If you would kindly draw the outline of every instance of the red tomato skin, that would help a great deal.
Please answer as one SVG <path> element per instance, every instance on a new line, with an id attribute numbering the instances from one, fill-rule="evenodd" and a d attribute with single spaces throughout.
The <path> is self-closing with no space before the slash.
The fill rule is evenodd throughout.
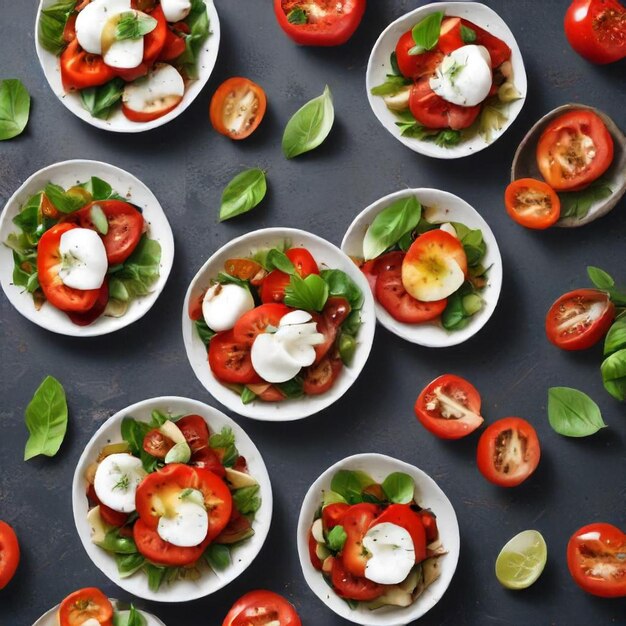
<path id="1" fill-rule="evenodd" d="M 59 626 L 76 626 L 77 623 L 75 618 L 80 619 L 82 624 L 82 618 L 87 616 L 82 614 L 85 608 L 89 607 L 89 612 L 93 618 L 97 620 L 103 626 L 111 626 L 114 611 L 111 603 L 107 597 L 98 589 L 93 587 L 80 589 L 67 596 L 60 604 L 58 612 L 58 620 Z M 78 615 L 75 615 L 75 611 L 78 611 Z"/>
<path id="2" fill-rule="evenodd" d="M 261 625 L 267 623 L 267 619 L 278 621 L 281 626 L 302 626 L 301 620 L 292 604 L 282 596 L 273 592 L 264 590 L 254 590 L 239 598 L 230 610 L 221 626 L 250 626 L 258 622 L 254 619 L 260 609 L 265 609 L 266 615 L 257 623 Z"/>
<path id="3" fill-rule="evenodd" d="M 349 507 L 342 516 L 340 523 L 343 527 L 347 535 L 347 538 L 341 553 L 341 560 L 347 571 L 354 576 L 360 577 L 364 576 L 367 559 L 363 552 L 362 541 L 367 531 L 378 515 L 380 510 L 377 505 L 369 503 L 360 503 Z"/>
<path id="4" fill-rule="evenodd" d="M 357 576 L 353 574 L 345 567 L 345 563 L 339 558 L 334 558 L 331 573 L 331 580 L 333 588 L 337 594 L 341 597 L 358 601 L 366 601 L 373 600 L 381 596 L 385 592 L 386 586 L 370 581 L 362 576 Z"/>
<path id="5" fill-rule="evenodd" d="M 438 539 L 439 533 L 436 518 L 433 512 L 427 509 L 424 509 L 419 512 L 425 530 L 427 545 L 433 542 Z"/>
<path id="6" fill-rule="evenodd" d="M 415 553 L 415 562 L 419 563 L 426 558 L 426 532 L 420 515 L 412 510 L 408 504 L 390 504 L 370 525 L 370 529 L 381 523 L 391 523 L 400 526 L 409 532 L 413 541 Z"/>
<path id="7" fill-rule="evenodd" d="M 104 312 L 108 303 L 109 298 L 108 279 L 106 278 L 100 289 L 98 297 L 95 303 L 89 310 L 82 313 L 68 312 L 66 313 L 73 323 L 80 326 L 88 326 L 98 319 Z"/>
<path id="8" fill-rule="evenodd" d="M 317 542 L 313 535 L 311 531 L 309 531 L 308 546 L 311 563 L 314 568 L 319 571 L 322 571 L 322 562 L 317 555 L 316 548 L 317 550 Z"/>
<path id="9" fill-rule="evenodd" d="M 490 33 L 486 30 L 468 20 L 462 19 L 462 24 L 470 28 L 476 32 L 476 38 L 475 45 L 481 45 L 486 48 L 490 55 L 492 68 L 494 69 L 500 66 L 500 65 L 511 58 L 511 49 L 504 41 Z"/>
<path id="10" fill-rule="evenodd" d="M 124 526 L 128 520 L 128 514 L 122 513 L 114 510 L 101 503 L 100 502 L 99 508 L 100 516 L 104 522 L 110 525 L 118 528 Z"/>
<path id="11" fill-rule="evenodd" d="M 191 414 L 183 417 L 176 421 L 176 425 L 181 431 L 191 449 L 192 453 L 204 448 L 209 445 L 210 431 L 205 419 L 201 415 Z"/>
<path id="12" fill-rule="evenodd" d="M 331 389 L 343 368 L 343 364 L 340 358 L 332 357 L 327 355 L 318 363 L 305 369 L 304 371 L 303 392 L 307 395 L 321 395 Z"/>
<path id="13" fill-rule="evenodd" d="M 168 27 L 165 41 L 162 49 L 158 56 L 158 61 L 170 61 L 175 59 L 185 52 L 186 48 L 186 42 L 185 38 L 174 33 L 172 29 Z"/>
<path id="14" fill-rule="evenodd" d="M 260 293 L 261 301 L 265 304 L 282 302 L 285 294 L 285 287 L 289 284 L 290 279 L 289 275 L 278 270 L 273 270 L 263 280 Z"/>
<path id="15" fill-rule="evenodd" d="M 515 222 L 527 228 L 541 230 L 548 228 L 556 223 L 560 216 L 560 199 L 554 190 L 545 182 L 530 178 L 522 178 L 514 181 L 509 184 L 505 191 L 505 207 L 508 214 Z M 517 210 L 519 202 L 518 198 L 520 194 L 525 193 L 525 190 L 530 190 L 536 193 L 543 194 L 550 203 L 550 211 L 545 215 L 529 214 L 531 215 L 523 215 Z"/>
<path id="16" fill-rule="evenodd" d="M 169 107 L 152 112 L 146 112 L 136 111 L 127 107 L 123 102 L 121 109 L 125 117 L 131 121 L 139 123 L 146 123 L 155 120 L 168 114 L 178 106 L 182 100 L 181 98 Z"/>
<path id="17" fill-rule="evenodd" d="M 343 503 L 335 503 L 325 506 L 322 510 L 322 520 L 324 529 L 328 532 L 341 523 L 341 519 L 345 512 L 349 509 L 350 505 Z"/>
<path id="18" fill-rule="evenodd" d="M 10 525 L 4 521 L 0 521 L 0 590 L 5 588 L 13 578 L 17 569 L 20 559 L 20 551 L 19 544 L 16 533 Z"/>
<path id="19" fill-rule="evenodd" d="M 409 30 L 399 39 L 395 49 L 398 68 L 404 77 L 414 80 L 424 77 L 429 77 L 433 74 L 445 55 L 437 49 L 417 55 L 409 55 L 408 53 L 415 45 L 411 30 Z"/>
<path id="20" fill-rule="evenodd" d="M 233 331 L 223 331 L 215 335 L 209 344 L 208 359 L 212 373 L 220 382 L 238 384 L 257 384 L 265 381 L 256 373 L 252 365 L 249 345 L 235 341 Z"/>
<path id="21" fill-rule="evenodd" d="M 268 326 L 278 327 L 280 320 L 293 310 L 282 303 L 267 303 L 254 308 L 241 316 L 237 321 L 233 329 L 233 334 L 236 342 L 251 346 L 258 335 L 264 333 Z"/>
<path id="22" fill-rule="evenodd" d="M 66 47 L 61 54 L 60 58 L 61 78 L 65 92 L 103 85 L 116 77 L 115 71 L 104 63 L 101 56 L 87 53 L 78 45 L 78 40 L 74 38 Z"/>
<path id="23" fill-rule="evenodd" d="M 462 22 L 460 17 L 445 17 L 442 22 L 439 39 L 437 46 L 443 53 L 448 54 L 461 47 L 466 45 L 462 38 L 461 31 Z"/>

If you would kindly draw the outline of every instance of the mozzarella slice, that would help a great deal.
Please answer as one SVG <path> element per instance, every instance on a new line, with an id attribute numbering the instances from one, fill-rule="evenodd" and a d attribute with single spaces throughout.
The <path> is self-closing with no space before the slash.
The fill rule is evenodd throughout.
<path id="1" fill-rule="evenodd" d="M 165 17 L 168 22 L 177 22 L 182 20 L 189 15 L 191 8 L 191 4 L 190 0 L 161 0 L 161 7 Z"/>
<path id="2" fill-rule="evenodd" d="M 106 252 L 102 239 L 94 230 L 83 228 L 74 228 L 63 233 L 60 238 L 59 251 L 62 258 L 61 266 L 59 270 L 59 276 L 65 285 L 74 289 L 85 290 L 99 289 L 102 285 L 108 269 L 108 264 Z"/>
<path id="3" fill-rule="evenodd" d="M 279 327 L 282 327 L 291 325 L 304 324 L 312 320 L 311 314 L 306 311 L 302 310 L 295 310 L 288 313 L 281 318 L 279 322 Z"/>
<path id="4" fill-rule="evenodd" d="M 135 511 L 135 493 L 138 486 L 146 475 L 142 465 L 141 460 L 127 453 L 111 454 L 101 461 L 96 471 L 94 482 L 96 494 L 101 503 L 118 512 L 129 513 Z"/>
<path id="5" fill-rule="evenodd" d="M 483 102 L 487 97 L 492 85 L 492 72 L 489 52 L 483 46 L 473 45 L 465 45 L 445 56 L 430 81 L 430 87 L 435 93 L 448 102 L 466 107 L 475 106 Z"/>
<path id="6" fill-rule="evenodd" d="M 122 97 L 123 104 L 130 110 L 142 113 L 154 113 L 173 108 L 183 97 L 185 90 L 184 80 L 179 72 L 171 65 L 157 62 L 146 77 L 140 78 L 125 86 Z"/>
<path id="7" fill-rule="evenodd" d="M 113 41 L 105 52 L 103 56 L 104 61 L 108 66 L 121 69 L 128 69 L 135 68 L 142 63 L 144 51 L 144 37 L 136 39 L 126 39 L 119 41 Z"/>
<path id="8" fill-rule="evenodd" d="M 275 335 L 264 333 L 258 335 L 255 339 L 251 351 L 251 358 L 254 370 L 265 380 L 270 383 L 278 383 L 285 382 L 296 376 L 302 367 L 299 362 L 290 356 L 282 342 L 275 339 Z"/>
<path id="9" fill-rule="evenodd" d="M 409 533 L 405 528 L 389 522 L 384 522 L 370 528 L 363 539 L 362 545 L 371 555 L 366 564 L 365 577 L 374 582 L 381 584 L 398 584 L 405 580 L 415 564 L 415 553 L 413 541 Z"/>
<path id="10" fill-rule="evenodd" d="M 111 18 L 120 13 L 131 9 L 131 4 L 130 0 L 94 0 L 88 4 L 78 13 L 76 21 L 76 36 L 79 44 L 85 51 L 94 54 L 102 54 L 102 32 L 106 24 Z"/>
<path id="11" fill-rule="evenodd" d="M 451 295 L 463 285 L 465 278 L 463 271 L 454 259 L 443 256 L 436 259 L 436 266 L 433 259 L 430 264 L 402 263 L 402 282 L 405 289 L 412 297 L 424 302 L 430 302 L 444 299 Z"/>
<path id="12" fill-rule="evenodd" d="M 170 517 L 161 517 L 158 523 L 157 532 L 162 539 L 176 546 L 183 547 L 190 547 L 199 545 L 207 536 L 209 524 L 207 511 L 203 506 L 195 502 L 184 499 L 177 504 L 175 510 L 174 515 Z"/>
<path id="13" fill-rule="evenodd" d="M 212 330 L 218 332 L 232 329 L 240 317 L 255 307 L 254 299 L 249 290 L 239 285 L 233 284 L 221 284 L 217 283 L 208 289 L 203 299 L 202 310 L 205 321 Z"/>

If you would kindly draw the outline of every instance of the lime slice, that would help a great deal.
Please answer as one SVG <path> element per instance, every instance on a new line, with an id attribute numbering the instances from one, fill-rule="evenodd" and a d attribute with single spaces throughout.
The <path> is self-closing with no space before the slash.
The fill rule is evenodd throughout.
<path id="1" fill-rule="evenodd" d="M 525 589 L 534 583 L 540 576 L 545 566 L 547 559 L 547 547 L 543 537 L 537 530 L 525 530 L 515 536 L 507 542 L 498 555 L 495 565 L 495 571 L 498 581 L 506 588 L 516 590 Z"/>

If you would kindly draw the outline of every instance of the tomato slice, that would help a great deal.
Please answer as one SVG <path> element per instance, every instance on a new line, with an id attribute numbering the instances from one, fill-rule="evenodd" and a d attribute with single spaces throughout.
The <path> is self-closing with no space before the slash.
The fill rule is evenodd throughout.
<path id="1" fill-rule="evenodd" d="M 309 531 L 308 540 L 308 544 L 309 556 L 311 563 L 316 570 L 322 571 L 322 562 L 317 554 L 317 542 L 313 535 L 311 531 Z"/>
<path id="2" fill-rule="evenodd" d="M 547 337 L 556 346 L 565 350 L 583 350 L 591 347 L 601 340 L 608 331 L 615 317 L 616 310 L 607 293 L 599 290 L 591 289 L 580 289 L 563 294 L 550 308 L 547 315 L 545 324 Z"/>
<path id="3" fill-rule="evenodd" d="M 98 589 L 93 587 L 78 590 L 66 597 L 61 603 L 59 607 L 58 618 L 60 626 L 81 626 L 85 621 L 94 620 L 103 625 L 111 623 L 113 616 L 113 606 L 107 597 Z"/>
<path id="4" fill-rule="evenodd" d="M 233 605 L 221 626 L 269 626 L 270 624 L 280 626 L 302 626 L 301 620 L 292 604 L 282 596 L 273 592 L 264 590 L 255 590 L 244 595 Z"/>
<path id="5" fill-rule="evenodd" d="M 377 505 L 370 503 L 360 503 L 349 507 L 344 513 L 341 518 L 340 523 L 343 527 L 347 536 L 341 555 L 341 559 L 347 571 L 354 576 L 364 577 L 365 569 L 367 561 L 367 555 L 362 546 L 362 540 L 370 527 L 378 515 L 380 510 Z"/>
<path id="6" fill-rule="evenodd" d="M 341 519 L 346 511 L 350 508 L 348 504 L 342 503 L 335 503 L 325 506 L 322 510 L 322 520 L 324 529 L 328 532 L 341 523 Z"/>
<path id="7" fill-rule="evenodd" d="M 568 568 L 575 582 L 587 593 L 606 598 L 621 597 L 626 597 L 626 535 L 618 528 L 608 523 L 592 523 L 581 528 L 573 534 L 568 543 L 567 552 L 567 558 Z"/>
<path id="8" fill-rule="evenodd" d="M 235 77 L 227 80 L 218 88 L 212 98 L 210 106 L 210 117 L 212 125 L 217 132 L 235 140 L 241 140 L 250 136 L 259 126 L 265 114 L 267 106 L 266 94 L 260 86 L 247 78 Z"/>
<path id="9" fill-rule="evenodd" d="M 356 576 L 350 572 L 340 558 L 334 558 L 332 562 L 331 579 L 332 585 L 336 593 L 342 598 L 360 601 L 366 601 L 373 600 L 381 596 L 385 590 L 385 586 L 369 580 L 361 576 Z"/>
<path id="10" fill-rule="evenodd" d="M 89 310 L 81 313 L 73 312 L 67 312 L 68 316 L 73 323 L 80 326 L 86 326 L 91 324 L 103 314 L 109 301 L 108 279 L 106 277 L 100 289 L 97 300 Z"/>
<path id="11" fill-rule="evenodd" d="M 112 509 L 101 503 L 99 503 L 99 512 L 102 519 L 105 523 L 115 527 L 119 528 L 123 526 L 128 522 L 129 516 L 128 514 L 116 511 Z"/>
<path id="12" fill-rule="evenodd" d="M 204 447 L 192 453 L 192 454 L 189 464 L 195 467 L 206 469 L 223 478 L 227 475 L 224 467 L 217 452 L 210 447 Z"/>
<path id="13" fill-rule="evenodd" d="M 405 529 L 410 535 L 413 542 L 416 560 L 416 564 L 422 561 L 427 557 L 426 542 L 426 532 L 420 515 L 411 509 L 410 505 L 404 504 L 391 504 L 370 524 L 370 528 L 383 523 L 392 523 Z"/>
<path id="14" fill-rule="evenodd" d="M 458 439 L 466 436 L 475 431 L 484 421 L 480 414 L 481 400 L 479 393 L 473 385 L 463 378 L 450 374 L 445 374 L 437 378 L 427 385 L 417 398 L 415 405 L 415 412 L 421 424 L 430 432 L 443 439 Z"/>
<path id="15" fill-rule="evenodd" d="M 85 52 L 80 46 L 76 38 L 67 45 L 62 53 L 60 59 L 61 75 L 63 86 L 66 91 L 82 89 L 102 85 L 115 78 L 116 74 L 115 70 L 106 65 L 100 55 L 96 55 Z"/>
<path id="16" fill-rule="evenodd" d="M 476 45 L 480 45 L 485 47 L 489 53 L 491 60 L 491 67 L 495 69 L 511 58 L 511 49 L 504 41 L 468 20 L 462 19 L 461 21 L 464 26 L 473 30 L 476 34 L 476 39 L 473 43 Z"/>
<path id="17" fill-rule="evenodd" d="M 442 20 L 437 48 L 446 54 L 450 53 L 467 44 L 463 41 L 462 32 L 462 20 L 458 17 L 447 17 Z"/>
<path id="18" fill-rule="evenodd" d="M 191 414 L 183 417 L 176 421 L 176 426 L 180 429 L 192 452 L 193 453 L 205 448 L 209 445 L 209 441 L 210 433 L 209 428 L 205 420 L 201 415 Z"/>
<path id="19" fill-rule="evenodd" d="M 290 275 L 278 270 L 273 270 L 263 280 L 260 293 L 261 299 L 263 303 L 281 302 L 284 298 L 286 286 L 290 283 Z"/>
<path id="20" fill-rule="evenodd" d="M 342 325 L 351 312 L 351 307 L 349 301 L 342 297 L 332 296 L 327 299 L 327 300 L 322 313 L 325 319 L 334 326 L 338 328 Z"/>
<path id="21" fill-rule="evenodd" d="M 150 16 L 157 20 L 157 24 L 155 28 L 144 37 L 144 45 L 143 64 L 149 68 L 157 60 L 163 49 L 166 43 L 168 31 L 168 25 L 160 3 L 149 12 Z"/>
<path id="22" fill-rule="evenodd" d="M 20 558 L 20 550 L 18 540 L 15 532 L 9 524 L 0 520 L 0 590 L 6 587 L 13 577 L 17 569 Z"/>
<path id="23" fill-rule="evenodd" d="M 425 530 L 427 545 L 437 540 L 439 533 L 435 514 L 431 511 L 427 509 L 422 509 L 419 513 Z"/>
<path id="24" fill-rule="evenodd" d="M 443 59 L 444 55 L 441 51 L 437 49 L 416 55 L 409 55 L 409 51 L 416 45 L 412 34 L 412 30 L 409 30 L 399 38 L 395 51 L 398 68 L 405 77 L 413 80 L 417 80 L 423 77 L 429 78 L 435 71 Z"/>
<path id="25" fill-rule="evenodd" d="M 545 229 L 556 223 L 560 216 L 560 200 L 555 191 L 547 184 L 542 181 L 530 178 L 522 178 L 514 181 L 507 186 L 505 193 L 505 204 L 508 215 L 517 223 L 527 228 L 536 229 Z"/>
<path id="26" fill-rule="evenodd" d="M 573 0 L 566 13 L 564 23 L 565 33 L 570 44 L 576 52 L 592 63 L 603 64 L 614 62 L 626 57 L 626 8 L 616 0 Z"/>
<path id="27" fill-rule="evenodd" d="M 186 51 L 186 38 L 183 36 L 176 33 L 172 28 L 168 26 L 163 47 L 158 56 L 158 61 L 170 61 L 176 59 Z"/>
<path id="28" fill-rule="evenodd" d="M 279 388 L 273 385 L 268 385 L 257 394 L 257 395 L 260 400 L 266 402 L 279 402 L 284 401 L 286 397 Z"/>
<path id="29" fill-rule="evenodd" d="M 513 487 L 518 485 L 528 478 L 537 468 L 540 458 L 540 447 L 538 438 L 535 430 L 530 423 L 519 417 L 508 417 L 499 420 L 490 425 L 482 434 L 478 444 L 477 453 L 477 460 L 478 468 L 485 478 L 494 484 L 504 487 Z"/>
<path id="30" fill-rule="evenodd" d="M 266 332 L 267 327 L 277 328 L 281 319 L 292 310 L 292 309 L 283 304 L 277 303 L 263 304 L 249 311 L 240 317 L 233 329 L 234 338 L 236 342 L 251 346 L 258 335 Z"/>
<path id="31" fill-rule="evenodd" d="M 249 344 L 240 342 L 235 339 L 233 330 L 218 333 L 212 338 L 209 345 L 208 358 L 210 367 L 215 377 L 223 383 L 246 384 L 262 383 L 263 379 L 254 371 L 251 359 L 251 353 Z"/>
<path id="32" fill-rule="evenodd" d="M 334 385 L 335 381 L 343 369 L 343 364 L 341 360 L 338 356 L 331 356 L 327 355 L 317 363 L 309 367 L 304 370 L 303 391 L 305 395 L 320 395 L 326 393 Z"/>
<path id="33" fill-rule="evenodd" d="M 279 24 L 283 31 L 297 44 L 311 46 L 335 46 L 343 44 L 350 39 L 360 24 L 366 8 L 366 0 L 344 0 L 340 2 L 333 0 L 274 0 L 274 9 Z"/>
<path id="34" fill-rule="evenodd" d="M 76 39 L 76 25 L 77 13 L 73 13 L 69 15 L 64 28 L 62 37 L 66 43 L 70 43 Z"/>
<path id="35" fill-rule="evenodd" d="M 613 139 L 602 119 L 595 112 L 588 110 L 573 110 L 562 115 L 551 121 L 542 132 L 537 145 L 536 154 L 538 167 L 544 179 L 555 191 L 569 191 L 583 189 L 604 174 L 613 161 L 614 149 Z"/>
<path id="36" fill-rule="evenodd" d="M 133 526 L 133 537 L 137 546 L 138 551 L 147 559 L 155 564 L 176 567 L 182 567 L 192 565 L 199 559 L 210 542 L 208 538 L 197 546 L 189 547 L 184 547 L 176 546 L 163 540 L 155 529 L 146 524 L 142 519 L 138 519 Z"/>
<path id="37" fill-rule="evenodd" d="M 252 259 L 238 258 L 228 259 L 224 266 L 226 273 L 242 280 L 250 280 L 254 285 L 257 280 L 264 278 L 265 273 L 264 268 L 258 263 Z"/>
<path id="38" fill-rule="evenodd" d="M 308 250 L 300 247 L 301 248 L 290 248 L 285 253 L 294 266 L 297 273 L 303 278 L 305 278 L 311 274 L 320 274 L 319 268 L 314 258 Z"/>
<path id="39" fill-rule="evenodd" d="M 157 429 L 149 430 L 144 437 L 142 446 L 144 451 L 148 454 L 159 459 L 164 459 L 168 452 L 174 445 L 174 441 L 162 433 Z"/>

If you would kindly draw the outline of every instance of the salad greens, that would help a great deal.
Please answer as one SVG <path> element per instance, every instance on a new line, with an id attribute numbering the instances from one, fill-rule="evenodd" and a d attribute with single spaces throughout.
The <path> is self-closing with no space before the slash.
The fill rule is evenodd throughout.
<path id="1" fill-rule="evenodd" d="M 408 54 L 414 56 L 433 49 L 436 47 L 438 43 L 444 12 L 433 12 L 414 26 L 412 30 L 412 34 L 415 46 L 409 50 Z"/>
<path id="2" fill-rule="evenodd" d="M 568 217 L 575 217 L 580 219 L 586 216 L 593 204 L 612 195 L 612 190 L 609 186 L 608 181 L 600 177 L 583 190 L 570 192 L 562 192 L 558 193 L 561 205 L 560 219 Z"/>
<path id="3" fill-rule="evenodd" d="M 266 195 L 267 189 L 266 177 L 264 171 L 258 168 L 252 168 L 244 171 L 240 173 L 231 180 L 226 187 L 222 195 L 219 217 L 220 221 L 226 220 L 249 211 L 260 203 Z"/>
<path id="4" fill-rule="evenodd" d="M 39 33 L 38 31 L 39 42 L 43 48 L 55 55 L 59 55 L 65 48 L 67 44 L 63 36 L 65 27 L 70 14 L 74 11 L 76 4 L 76 0 L 61 0 L 61 1 L 42 9 L 39 20 Z"/>
<path id="5" fill-rule="evenodd" d="M 22 83 L 19 79 L 5 79 L 0 81 L 0 141 L 11 139 L 21 134 L 24 130 L 28 122 L 30 111 L 30 95 Z"/>
<path id="6" fill-rule="evenodd" d="M 548 390 L 548 417 L 551 427 L 559 434 L 570 437 L 584 437 L 594 434 L 606 426 L 602 418 L 598 405 L 586 394 L 578 390 L 566 387 L 553 387 Z"/>
<path id="7" fill-rule="evenodd" d="M 204 0 L 191 0 L 191 9 L 189 15 L 183 20 L 189 28 L 190 32 L 186 36 L 186 50 L 174 63 L 184 74 L 191 79 L 198 79 L 198 58 L 202 50 L 203 45 L 210 35 L 210 23 L 206 7 Z"/>
<path id="8" fill-rule="evenodd" d="M 415 487 L 413 479 L 407 473 L 395 472 L 386 477 L 381 486 L 388 500 L 393 503 L 404 504 L 408 504 L 413 500 Z"/>
<path id="9" fill-rule="evenodd" d="M 126 83 L 120 78 L 116 78 L 100 86 L 91 87 L 80 90 L 80 95 L 83 107 L 96 118 L 103 119 L 108 119 L 113 110 L 122 98 L 124 87 Z"/>
<path id="10" fill-rule="evenodd" d="M 113 626 L 146 626 L 146 621 L 143 615 L 131 604 L 130 609 L 127 613 L 116 612 L 113 617 Z"/>

